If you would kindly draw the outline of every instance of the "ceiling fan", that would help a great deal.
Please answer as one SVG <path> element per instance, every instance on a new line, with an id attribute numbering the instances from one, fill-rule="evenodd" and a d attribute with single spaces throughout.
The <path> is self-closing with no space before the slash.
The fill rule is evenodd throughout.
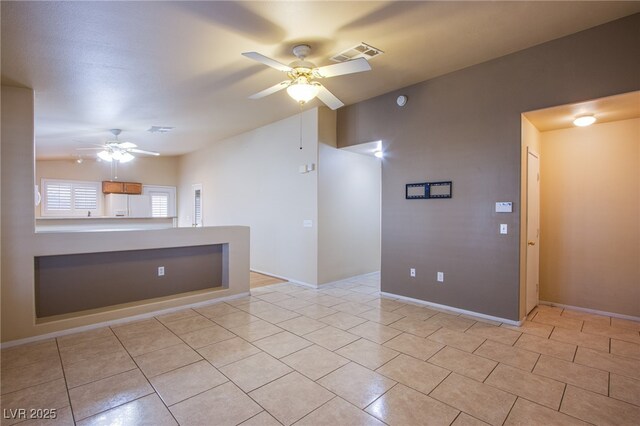
<path id="1" fill-rule="evenodd" d="M 277 92 L 286 88 L 289 95 L 302 105 L 317 96 L 321 101 L 334 110 L 344 105 L 340 100 L 316 80 L 326 78 L 371 70 L 371 67 L 366 59 L 360 58 L 321 67 L 317 67 L 311 62 L 305 60 L 311 50 L 310 45 L 303 44 L 293 47 L 293 54 L 299 59 L 287 65 L 256 52 L 246 52 L 241 55 L 287 73 L 288 79 L 253 95 L 248 99 L 258 99 Z"/>
<path id="2" fill-rule="evenodd" d="M 115 161 L 121 163 L 125 163 L 134 159 L 135 157 L 132 153 L 147 155 L 158 156 L 161 154 L 157 152 L 138 149 L 136 144 L 125 141 L 121 142 L 118 137 L 122 131 L 121 129 L 110 129 L 109 131 L 113 134 L 114 139 L 106 141 L 103 145 L 97 145 L 96 147 L 88 148 L 77 148 L 77 150 L 102 150 L 96 154 L 99 159 L 109 162 Z"/>

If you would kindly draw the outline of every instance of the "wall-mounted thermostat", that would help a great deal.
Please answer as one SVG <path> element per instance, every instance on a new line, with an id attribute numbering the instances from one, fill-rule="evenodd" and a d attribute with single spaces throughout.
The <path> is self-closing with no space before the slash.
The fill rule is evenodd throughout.
<path id="1" fill-rule="evenodd" d="M 496 202 L 496 206 L 495 209 L 496 213 L 511 213 L 512 211 L 512 202 Z"/>

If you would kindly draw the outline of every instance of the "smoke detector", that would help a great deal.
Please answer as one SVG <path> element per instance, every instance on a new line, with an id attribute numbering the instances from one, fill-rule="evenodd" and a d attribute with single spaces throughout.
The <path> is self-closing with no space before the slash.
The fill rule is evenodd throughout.
<path id="1" fill-rule="evenodd" d="M 383 51 L 379 49 L 362 42 L 361 43 L 343 51 L 332 57 L 331 56 L 331 60 L 335 62 L 343 62 L 359 58 L 364 58 L 367 60 L 384 53 Z"/>

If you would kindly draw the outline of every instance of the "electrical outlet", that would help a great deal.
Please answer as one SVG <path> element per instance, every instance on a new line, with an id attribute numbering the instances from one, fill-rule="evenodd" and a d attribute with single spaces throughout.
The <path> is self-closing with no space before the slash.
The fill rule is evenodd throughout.
<path id="1" fill-rule="evenodd" d="M 440 282 L 444 282 L 444 273 L 442 272 L 437 272 L 437 281 Z"/>
<path id="2" fill-rule="evenodd" d="M 507 234 L 508 232 L 508 225 L 506 224 L 500 224 L 500 234 Z"/>
<path id="3" fill-rule="evenodd" d="M 415 278 L 416 276 L 416 272 L 415 268 L 410 268 L 410 277 Z"/>
<path id="4" fill-rule="evenodd" d="M 164 266 L 160 266 L 159 268 L 158 266 L 158 276 L 164 276 L 165 274 L 165 268 Z"/>

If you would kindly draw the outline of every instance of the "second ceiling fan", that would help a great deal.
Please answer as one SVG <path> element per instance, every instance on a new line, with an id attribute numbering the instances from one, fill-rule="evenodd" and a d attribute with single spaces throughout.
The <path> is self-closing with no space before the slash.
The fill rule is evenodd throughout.
<path id="1" fill-rule="evenodd" d="M 311 62 L 305 60 L 311 49 L 309 45 L 303 44 L 293 47 L 293 54 L 299 59 L 287 65 L 256 52 L 246 52 L 242 55 L 288 74 L 289 79 L 272 86 L 249 97 L 251 99 L 258 99 L 270 95 L 286 88 L 289 95 L 299 103 L 303 104 L 317 97 L 330 108 L 334 110 L 344 105 L 340 100 L 316 80 L 326 78 L 371 70 L 371 67 L 366 59 L 360 58 L 321 67 L 317 67 Z"/>

